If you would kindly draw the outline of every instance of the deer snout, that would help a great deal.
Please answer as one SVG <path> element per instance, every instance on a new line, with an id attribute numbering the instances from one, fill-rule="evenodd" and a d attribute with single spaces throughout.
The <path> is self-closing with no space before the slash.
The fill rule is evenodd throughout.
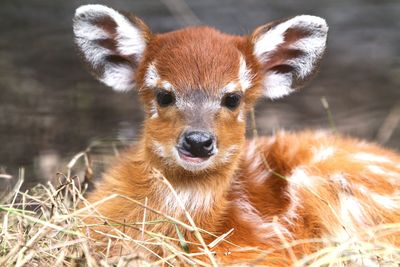
<path id="1" fill-rule="evenodd" d="M 204 131 L 192 130 L 188 130 L 190 131 L 185 131 L 182 135 L 179 148 L 179 152 L 186 156 L 197 158 L 207 158 L 211 156 L 215 153 L 215 138 L 213 134 L 209 132 Z"/>

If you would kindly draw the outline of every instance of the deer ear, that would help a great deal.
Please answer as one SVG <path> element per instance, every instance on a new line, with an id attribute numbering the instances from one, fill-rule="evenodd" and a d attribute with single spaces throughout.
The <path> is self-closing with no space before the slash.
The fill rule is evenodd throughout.
<path id="1" fill-rule="evenodd" d="M 84 59 L 92 71 L 99 80 L 116 90 L 123 91 L 131 89 L 134 85 L 134 77 L 135 71 L 142 57 L 146 47 L 147 42 L 150 36 L 150 32 L 147 27 L 142 21 L 135 17 L 129 18 L 114 10 L 105 6 L 99 5 L 85 5 L 77 8 L 73 22 L 73 28 L 76 44 Z"/>
<path id="2" fill-rule="evenodd" d="M 306 15 L 302 15 L 283 21 L 273 22 L 257 28 L 252 35 L 253 51 L 254 55 L 262 66 L 263 80 L 263 87 L 264 93 L 268 98 L 273 99 L 279 98 L 289 94 L 302 86 L 305 81 L 312 76 L 325 50 L 328 28 L 325 20 L 319 17 Z"/>

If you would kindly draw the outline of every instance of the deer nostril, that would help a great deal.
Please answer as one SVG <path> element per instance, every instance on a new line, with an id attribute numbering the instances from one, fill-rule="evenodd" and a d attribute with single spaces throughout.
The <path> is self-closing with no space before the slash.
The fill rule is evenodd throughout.
<path id="1" fill-rule="evenodd" d="M 202 158 L 211 156 L 212 153 L 214 149 L 214 138 L 212 134 L 207 132 L 197 131 L 189 131 L 184 134 L 184 137 L 182 143 L 182 148 L 192 156 L 195 157 L 202 157 Z"/>
<path id="2" fill-rule="evenodd" d="M 214 140 L 210 139 L 203 144 L 204 149 L 208 150 L 212 150 L 213 148 L 213 141 Z"/>
<path id="3" fill-rule="evenodd" d="M 183 148 L 188 149 L 190 149 L 191 146 L 190 143 L 191 142 L 190 139 L 189 139 L 185 136 L 184 140 L 183 138 L 183 142 L 182 144 Z"/>

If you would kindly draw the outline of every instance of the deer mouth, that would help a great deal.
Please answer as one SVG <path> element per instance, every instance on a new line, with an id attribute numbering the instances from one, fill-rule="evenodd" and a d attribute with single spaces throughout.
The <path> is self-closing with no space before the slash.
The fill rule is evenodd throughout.
<path id="1" fill-rule="evenodd" d="M 181 148 L 177 148 L 178 154 L 181 160 L 194 164 L 200 164 L 208 160 L 212 155 L 212 154 L 209 155 L 205 157 L 198 157 L 193 155 L 189 152 Z"/>
<path id="2" fill-rule="evenodd" d="M 178 146 L 176 146 L 173 150 L 173 154 L 177 164 L 184 169 L 188 171 L 195 172 L 207 169 L 211 167 L 214 163 L 214 159 L 217 153 L 217 151 L 206 156 L 201 157 L 197 156 L 195 156 L 188 151 Z"/>

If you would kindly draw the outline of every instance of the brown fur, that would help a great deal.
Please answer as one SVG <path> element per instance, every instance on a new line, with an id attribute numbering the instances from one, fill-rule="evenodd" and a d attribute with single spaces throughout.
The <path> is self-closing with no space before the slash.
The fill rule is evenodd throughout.
<path id="1" fill-rule="evenodd" d="M 186 204 L 197 226 L 218 236 L 234 228 L 227 240 L 241 247 L 255 247 L 261 250 L 273 250 L 266 254 L 253 251 L 237 251 L 237 247 L 227 242 L 223 242 L 213 249 L 218 260 L 224 263 L 245 262 L 278 266 L 290 265 L 293 259 L 289 257 L 288 249 L 282 247 L 282 236 L 289 242 L 295 240 L 338 236 L 343 229 L 351 235 L 359 235 L 366 239 L 362 232 L 364 228 L 384 223 L 393 223 L 400 219 L 400 207 L 384 207 L 361 190 L 360 186 L 369 192 L 390 197 L 398 192 L 400 173 L 400 157 L 394 153 L 373 145 L 334 135 L 311 132 L 289 133 L 279 133 L 270 138 L 263 138 L 245 141 L 245 122 L 237 119 L 239 111 L 231 111 L 222 108 L 215 114 L 210 124 L 216 135 L 220 154 L 234 144 L 239 148 L 226 163 L 219 158 L 211 168 L 195 172 L 188 171 L 175 164 L 167 164 L 153 149 L 152 142 L 156 141 L 167 146 L 173 146 L 186 125 L 184 114 L 174 106 L 163 108 L 158 107 L 158 118 L 150 118 L 152 103 L 155 96 L 154 91 L 144 85 L 144 78 L 148 65 L 155 61 L 161 79 L 169 81 L 181 95 L 191 95 L 202 92 L 211 97 L 218 97 L 223 86 L 236 79 L 239 67 L 239 55 L 243 54 L 253 76 L 252 85 L 247 91 L 241 108 L 249 110 L 261 94 L 261 79 L 264 69 L 252 55 L 252 38 L 226 35 L 208 27 L 196 27 L 158 35 L 147 34 L 148 46 L 135 78 L 147 115 L 144 125 L 142 139 L 119 159 L 108 171 L 92 193 L 88 194 L 88 201 L 93 203 L 113 194 L 129 197 L 143 203 L 147 200 L 148 206 L 188 223 L 182 209 L 172 210 L 164 204 L 166 196 L 171 194 L 165 184 L 156 177 L 154 170 L 159 171 L 173 186 L 176 190 L 192 192 L 204 197 L 211 192 L 214 198 L 210 207 L 189 209 L 190 203 Z M 126 223 L 141 222 L 143 214 L 143 208 L 123 197 L 117 197 L 101 205 L 96 210 L 110 222 Z M 354 217 L 344 225 L 341 210 L 347 211 L 340 202 L 347 199 L 354 200 L 360 205 L 362 212 L 361 222 Z M 306 254 L 314 252 L 327 243 L 306 243 L 293 246 L 293 253 L 299 258 Z M 146 229 L 173 237 L 177 237 L 174 224 L 146 225 Z M 120 226 L 120 230 L 137 240 L 142 232 L 138 228 Z M 315 161 L 316 150 L 333 147 L 333 154 Z M 354 158 L 359 153 L 378 155 L 388 160 L 371 160 Z M 306 34 L 305 32 L 294 32 L 288 38 L 290 42 Z M 193 234 L 182 229 L 187 241 L 197 242 Z M 398 245 L 400 241 L 398 235 L 382 240 Z M 94 229 L 113 234 L 113 228 L 105 225 Z M 297 180 L 296 170 L 304 172 L 307 177 L 305 181 Z M 287 58 L 298 56 L 298 51 L 282 51 Z M 147 221 L 163 218 L 149 211 Z M 104 222 L 90 215 L 87 222 Z M 277 53 L 273 58 L 275 65 L 282 58 Z M 211 242 L 215 237 L 204 235 L 206 242 Z M 367 168 L 372 165 L 386 175 Z M 93 232 L 93 237 L 100 239 L 104 237 Z M 399 175 L 390 180 L 386 174 Z M 282 232 L 280 238 L 274 225 Z M 313 180 L 311 184 L 307 184 L 307 179 Z M 154 248 L 160 254 L 162 249 Z M 197 246 L 191 246 L 193 252 Z"/>
<path id="2" fill-rule="evenodd" d="M 365 227 L 371 227 L 378 224 L 399 222 L 400 208 L 388 209 L 379 205 L 355 189 L 362 184 L 372 192 L 388 196 L 396 193 L 399 186 L 388 181 L 386 176 L 378 175 L 367 171 L 365 162 L 352 161 L 353 155 L 360 152 L 380 155 L 390 159 L 393 163 L 374 163 L 387 171 L 395 172 L 400 175 L 399 156 L 376 146 L 328 134 L 318 138 L 314 132 L 304 132 L 300 133 L 278 133 L 274 139 L 261 139 L 250 141 L 257 149 L 254 154 L 246 155 L 249 142 L 244 147 L 242 156 L 236 160 L 239 164 L 234 175 L 231 173 L 237 164 L 225 169 L 214 172 L 208 178 L 204 173 L 198 177 L 189 177 L 177 172 L 165 174 L 165 177 L 174 177 L 174 182 L 179 176 L 181 184 L 192 182 L 193 190 L 215 190 L 217 198 L 214 205 L 210 211 L 198 210 L 191 214 L 199 227 L 220 236 L 233 228 L 234 232 L 227 240 L 242 247 L 256 247 L 262 249 L 270 249 L 282 245 L 282 241 L 276 235 L 264 240 L 256 223 L 243 219 L 244 213 L 236 204 L 236 200 L 247 199 L 265 221 L 271 223 L 276 215 L 277 221 L 291 234 L 286 236 L 288 241 L 332 236 L 343 227 L 339 213 L 339 194 L 344 192 L 356 197 L 363 207 L 366 225 L 353 225 L 361 235 Z M 97 190 L 89 195 L 88 199 L 91 203 L 100 200 L 113 193 L 130 197 L 144 203 L 147 196 L 149 206 L 168 213 L 183 221 L 187 221 L 180 210 L 171 214 L 162 207 L 163 197 L 158 190 L 164 187 L 163 183 L 151 175 L 152 162 L 135 146 L 123 156 L 121 160 L 108 172 L 97 186 Z M 288 222 L 284 218 L 291 201 L 287 194 L 289 183 L 277 175 L 271 174 L 261 184 L 255 182 L 255 177 L 267 169 L 261 159 L 263 154 L 276 173 L 289 177 L 296 167 L 304 166 L 310 176 L 317 176 L 322 179 L 315 186 L 315 191 L 309 191 L 307 187 L 299 189 L 300 206 L 296 212 L 299 216 Z M 282 249 L 269 254 L 260 260 L 257 252 L 234 252 L 238 248 L 223 242 L 215 248 L 219 260 L 226 263 L 246 261 L 251 262 L 258 258 L 257 263 L 281 266 L 291 263 L 286 250 Z M 143 215 L 143 208 L 123 198 L 117 198 L 104 204 L 98 209 L 102 215 L 120 223 L 140 222 Z M 311 149 L 327 145 L 338 150 L 331 159 L 315 163 L 311 162 Z M 315 251 L 325 244 L 310 243 L 296 246 L 293 248 L 298 257 Z M 340 184 L 330 179 L 331 175 L 340 171 L 354 187 L 350 193 Z M 146 226 L 146 230 L 159 231 L 165 235 L 177 236 L 171 224 L 161 226 Z M 400 239 L 398 235 L 381 239 L 399 245 Z M 124 230 L 131 236 L 138 238 L 140 230 L 127 228 Z M 210 187 L 201 186 L 199 180 L 212 178 Z M 148 213 L 148 221 L 161 217 Z M 187 240 L 195 240 L 191 234 L 186 233 Z M 215 238 L 205 235 L 206 241 L 210 242 Z M 254 161 L 260 162 L 255 166 L 251 166 Z M 192 179 L 197 181 L 186 181 Z"/>

